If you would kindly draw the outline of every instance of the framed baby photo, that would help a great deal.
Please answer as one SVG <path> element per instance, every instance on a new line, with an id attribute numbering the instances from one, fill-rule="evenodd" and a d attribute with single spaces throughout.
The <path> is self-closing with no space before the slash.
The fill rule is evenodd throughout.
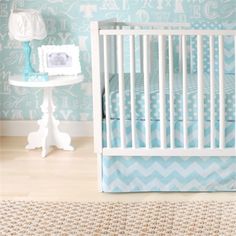
<path id="1" fill-rule="evenodd" d="M 48 75 L 76 75 L 80 73 L 81 73 L 81 69 L 79 57 L 79 47 L 74 45 L 44 45 L 38 48 L 39 62 L 39 71 L 43 73 L 48 73 Z"/>

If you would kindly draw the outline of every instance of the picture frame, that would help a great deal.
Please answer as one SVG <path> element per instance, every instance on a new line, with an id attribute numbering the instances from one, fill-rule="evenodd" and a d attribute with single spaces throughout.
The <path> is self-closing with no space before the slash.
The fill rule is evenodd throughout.
<path id="1" fill-rule="evenodd" d="M 79 47 L 75 45 L 44 45 L 38 48 L 39 62 L 39 71 L 42 73 L 48 73 L 48 75 L 76 75 L 80 73 L 81 73 L 81 69 L 79 57 Z"/>

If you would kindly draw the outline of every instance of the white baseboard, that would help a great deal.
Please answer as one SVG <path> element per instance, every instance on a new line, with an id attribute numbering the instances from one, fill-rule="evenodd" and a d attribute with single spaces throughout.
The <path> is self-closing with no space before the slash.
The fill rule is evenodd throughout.
<path id="1" fill-rule="evenodd" d="M 30 132 L 35 131 L 38 129 L 37 121 L 22 121 L 0 120 L 0 136 L 27 136 Z M 62 132 L 66 132 L 72 137 L 89 137 L 93 136 L 93 122 L 91 121 L 61 121 L 59 127 Z"/>

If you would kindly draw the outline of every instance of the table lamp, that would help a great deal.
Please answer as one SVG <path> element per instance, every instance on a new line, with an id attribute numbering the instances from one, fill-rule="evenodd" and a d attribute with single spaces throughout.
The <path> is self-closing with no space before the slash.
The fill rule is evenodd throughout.
<path id="1" fill-rule="evenodd" d="M 44 73 L 36 73 L 32 67 L 30 58 L 31 52 L 30 41 L 35 39 L 40 40 L 44 39 L 47 35 L 46 28 L 42 17 L 38 10 L 31 9 L 15 9 L 17 10 L 12 10 L 9 19 L 9 25 L 8 23 L 9 30 L 9 38 L 17 40 L 23 42 L 24 62 L 24 80 L 31 80 L 37 78 L 40 80 L 48 80 L 48 75 Z"/>

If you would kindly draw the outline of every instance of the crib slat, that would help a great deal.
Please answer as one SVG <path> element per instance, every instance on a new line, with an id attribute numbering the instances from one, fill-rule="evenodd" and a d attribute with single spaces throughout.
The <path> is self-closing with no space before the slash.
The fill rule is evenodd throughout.
<path id="1" fill-rule="evenodd" d="M 183 69 L 182 67 L 183 75 L 183 128 L 184 148 L 187 148 L 188 146 L 188 129 L 187 124 L 188 110 L 187 89 L 188 84 L 187 83 L 187 58 L 186 41 L 186 37 L 184 34 L 182 37 L 182 57 Z"/>
<path id="2" fill-rule="evenodd" d="M 117 73 L 117 37 L 115 35 L 111 36 L 112 38 L 112 45 L 111 52 L 112 58 L 111 56 L 112 62 L 112 73 Z"/>
<path id="3" fill-rule="evenodd" d="M 135 148 L 136 148 L 136 122 L 135 105 L 135 38 L 132 34 L 130 37 L 130 79 L 131 97 L 131 119 L 132 137 L 132 147 Z"/>
<path id="4" fill-rule="evenodd" d="M 167 37 L 163 36 L 163 47 L 164 53 L 163 51 L 164 55 L 164 62 L 163 60 L 164 66 L 163 65 L 164 70 L 164 73 L 166 73 L 166 38 Z"/>
<path id="5" fill-rule="evenodd" d="M 165 62 L 164 53 L 164 37 L 163 35 L 159 35 L 158 37 L 159 45 L 159 95 L 160 113 L 160 144 L 161 148 L 166 148 L 166 117 L 165 106 L 166 108 L 165 99 L 165 65 L 164 60 Z"/>
<path id="6" fill-rule="evenodd" d="M 179 52 L 178 57 L 179 55 L 179 73 L 183 72 L 182 71 L 182 52 L 181 54 L 182 50 L 182 38 L 183 37 L 179 36 Z"/>
<path id="7" fill-rule="evenodd" d="M 194 40 L 192 36 L 190 36 L 190 72 L 192 75 L 193 71 L 193 64 L 194 58 L 193 47 L 194 43 L 193 45 L 193 40 Z"/>
<path id="8" fill-rule="evenodd" d="M 215 81 L 214 83 L 215 78 L 214 53 L 214 36 L 212 35 L 209 36 L 210 55 L 210 109 L 211 117 L 210 132 L 211 148 L 215 148 Z"/>
<path id="9" fill-rule="evenodd" d="M 146 144 L 146 148 L 150 148 L 151 144 L 150 143 L 150 105 L 150 92 L 149 75 L 149 71 L 148 64 L 149 66 L 148 59 L 148 36 L 144 35 L 143 38 L 143 56 L 144 66 L 143 64 L 144 72 L 144 86 L 145 104 L 145 126 L 146 131 L 145 134 Z"/>
<path id="10" fill-rule="evenodd" d="M 116 35 L 114 35 L 115 46 L 114 44 L 115 48 L 116 46 L 115 51 L 116 57 L 115 62 L 117 63 L 116 66 L 116 73 L 118 73 L 118 51 L 117 53 L 118 45 L 118 36 Z M 121 30 L 122 28 L 122 26 L 121 25 L 117 25 L 115 26 L 116 30 Z"/>
<path id="11" fill-rule="evenodd" d="M 234 46 L 235 52 L 234 53 L 235 67 L 235 150 L 236 148 L 236 37 L 235 35 L 234 42 Z"/>
<path id="12" fill-rule="evenodd" d="M 125 146 L 126 141 L 125 138 L 125 123 L 124 102 L 124 78 L 123 53 L 123 37 L 122 35 L 118 35 L 117 38 L 117 46 L 118 64 L 118 68 L 119 86 L 119 100 L 120 118 L 120 131 L 121 143 L 121 147 L 124 148 Z"/>
<path id="13" fill-rule="evenodd" d="M 171 35 L 169 35 L 169 40 L 168 38 L 169 45 L 168 43 L 169 53 L 169 86 L 170 100 L 169 98 L 170 104 L 170 147 L 173 148 L 175 147 L 175 139 L 174 122 L 174 84 L 173 67 L 173 40 Z"/>
<path id="14" fill-rule="evenodd" d="M 140 51 L 140 73 L 143 73 L 143 35 L 140 35 L 139 37 Z"/>
<path id="15" fill-rule="evenodd" d="M 198 35 L 197 38 L 197 67 L 198 87 L 198 148 L 200 149 L 204 148 L 204 87 L 203 68 L 203 50 L 202 39 L 202 35 Z"/>
<path id="16" fill-rule="evenodd" d="M 104 35 L 103 43 L 104 53 L 104 71 L 105 89 L 105 101 L 106 107 L 105 105 L 106 115 L 106 124 L 107 146 L 108 148 L 111 147 L 111 138 L 110 121 L 110 109 L 109 92 L 109 78 L 108 61 L 108 42 L 107 35 Z"/>
<path id="17" fill-rule="evenodd" d="M 148 46 L 149 50 L 149 55 L 148 53 L 149 57 L 149 72 L 152 73 L 153 71 L 153 37 L 151 36 L 148 37 L 149 41 L 148 39 L 149 42 Z"/>
<path id="18" fill-rule="evenodd" d="M 221 34 L 219 37 L 219 89 L 220 95 L 219 93 L 220 101 L 220 131 L 219 129 L 220 135 L 220 145 L 219 143 L 220 149 L 223 149 L 225 146 L 225 104 L 224 97 L 225 99 L 224 82 L 224 48 L 223 37 Z"/>

